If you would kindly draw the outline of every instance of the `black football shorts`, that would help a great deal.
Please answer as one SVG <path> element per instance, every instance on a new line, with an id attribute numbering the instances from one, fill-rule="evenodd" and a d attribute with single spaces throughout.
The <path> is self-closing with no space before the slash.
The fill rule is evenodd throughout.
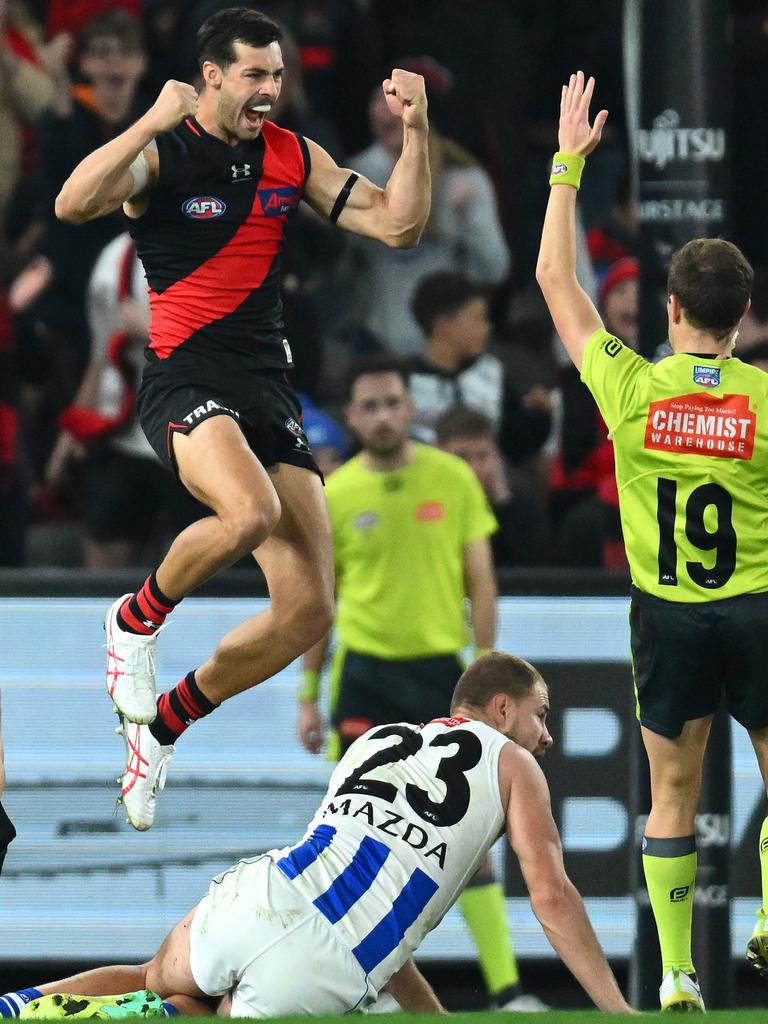
<path id="1" fill-rule="evenodd" d="M 280 370 L 249 371 L 237 366 L 228 375 L 223 364 L 213 373 L 206 372 L 201 362 L 199 373 L 189 360 L 172 363 L 169 359 L 168 363 L 150 363 L 145 369 L 137 401 L 140 424 L 149 442 L 165 466 L 177 474 L 173 450 L 173 436 L 177 431 L 188 435 L 197 425 L 214 416 L 225 415 L 237 421 L 250 448 L 265 467 L 286 463 L 308 469 L 322 476 L 314 460 L 307 437 L 301 425 L 301 406 L 296 394 Z"/>
<path id="2" fill-rule="evenodd" d="M 712 715 L 718 708 L 723 697 L 729 714 L 747 729 L 768 728 L 768 593 L 751 594 L 698 603 L 680 603 L 657 598 L 633 587 L 630 611 L 632 659 L 640 722 L 650 730 L 671 739 L 679 737 L 685 722 Z"/>

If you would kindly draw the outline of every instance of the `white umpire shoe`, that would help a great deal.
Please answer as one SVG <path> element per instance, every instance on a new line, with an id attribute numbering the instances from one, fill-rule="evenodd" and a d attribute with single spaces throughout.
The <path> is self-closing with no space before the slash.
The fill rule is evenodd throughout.
<path id="1" fill-rule="evenodd" d="M 125 771 L 120 781 L 122 788 L 120 801 L 126 811 L 129 823 L 138 831 L 150 830 L 154 822 L 156 806 L 156 794 L 164 788 L 169 765 L 175 746 L 160 744 L 150 732 L 147 725 L 130 722 L 121 716 L 121 725 L 116 731 L 124 737 L 127 760 Z"/>
<path id="2" fill-rule="evenodd" d="M 113 603 L 105 616 L 105 628 L 107 639 L 107 663 L 106 682 L 107 690 L 120 714 L 130 721 L 138 723 L 150 723 L 157 715 L 154 655 L 158 630 L 153 635 L 138 635 L 122 629 L 117 620 L 117 612 L 126 599 L 133 595 L 127 593 Z"/>
<path id="3" fill-rule="evenodd" d="M 696 974 L 689 974 L 679 969 L 671 969 L 664 975 L 659 993 L 661 1008 L 661 1012 L 674 1012 L 705 1013 L 705 1007 Z"/>

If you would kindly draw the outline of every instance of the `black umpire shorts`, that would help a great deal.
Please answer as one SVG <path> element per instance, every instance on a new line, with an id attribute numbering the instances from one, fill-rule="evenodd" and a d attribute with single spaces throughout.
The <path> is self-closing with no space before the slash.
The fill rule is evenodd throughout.
<path id="1" fill-rule="evenodd" d="M 307 437 L 301 425 L 301 405 L 283 371 L 266 369 L 256 372 L 234 362 L 229 374 L 225 356 L 221 363 L 209 366 L 201 359 L 175 359 L 171 356 L 168 361 L 151 363 L 145 368 L 137 400 L 139 419 L 147 439 L 164 465 L 177 475 L 173 446 L 173 435 L 177 432 L 187 434 L 212 416 L 227 415 L 238 424 L 250 448 L 265 467 L 285 463 L 309 469 L 323 478 L 313 458 Z"/>
<path id="2" fill-rule="evenodd" d="M 16 831 L 11 821 L 0 802 L 0 870 L 1 872 L 8 847 L 16 836 Z"/>
<path id="3" fill-rule="evenodd" d="M 768 727 L 768 594 L 751 594 L 701 603 L 678 603 L 657 598 L 633 587 L 630 610 L 632 660 L 640 723 L 652 731 L 671 739 L 679 737 L 685 722 L 715 714 L 723 697 L 729 714 L 746 728 L 752 730 Z"/>
<path id="4" fill-rule="evenodd" d="M 335 666 L 336 678 L 334 682 L 335 697 L 331 711 L 331 720 L 338 737 L 340 757 L 357 738 L 373 726 L 401 721 L 421 723 L 449 714 L 453 690 L 465 667 L 458 655 L 454 654 L 399 660 L 387 660 L 347 650 Z"/>

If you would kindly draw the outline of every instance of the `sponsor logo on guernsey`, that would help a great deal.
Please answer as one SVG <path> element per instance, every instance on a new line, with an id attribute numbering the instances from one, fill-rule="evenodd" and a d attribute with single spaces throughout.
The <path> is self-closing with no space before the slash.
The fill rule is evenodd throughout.
<path id="1" fill-rule="evenodd" d="M 721 368 L 708 365 L 695 365 L 693 368 L 693 381 L 698 385 L 711 388 L 719 386 L 721 382 Z"/>
<path id="2" fill-rule="evenodd" d="M 440 521 L 445 517 L 446 511 L 445 505 L 439 501 L 428 501 L 422 503 L 416 507 L 415 512 L 416 519 L 421 522 L 429 522 Z"/>
<path id="3" fill-rule="evenodd" d="M 284 187 L 280 188 L 257 189 L 263 215 L 273 217 L 284 216 L 296 210 L 301 198 L 301 191 L 295 187 Z"/>
<path id="4" fill-rule="evenodd" d="M 667 399 L 649 404 L 644 444 L 645 449 L 746 460 L 752 459 L 756 428 L 756 414 L 750 410 L 748 395 L 729 394 L 719 397 L 705 393 L 699 393 Z"/>
<path id="5" fill-rule="evenodd" d="M 219 198 L 212 196 L 198 196 L 188 199 L 183 203 L 181 208 L 184 215 L 192 219 L 201 220 L 213 219 L 222 216 L 226 210 L 226 204 Z"/>
<path id="6" fill-rule="evenodd" d="M 190 424 L 205 417 L 210 413 L 219 410 L 225 412 L 230 413 L 238 419 L 240 418 L 239 412 L 222 405 L 213 400 L 207 400 L 204 404 L 200 404 L 187 415 L 183 417 L 185 423 Z"/>
<path id="7" fill-rule="evenodd" d="M 364 532 L 373 528 L 380 522 L 380 514 L 374 511 L 370 511 L 361 514 L 356 517 L 353 522 L 355 529 Z"/>

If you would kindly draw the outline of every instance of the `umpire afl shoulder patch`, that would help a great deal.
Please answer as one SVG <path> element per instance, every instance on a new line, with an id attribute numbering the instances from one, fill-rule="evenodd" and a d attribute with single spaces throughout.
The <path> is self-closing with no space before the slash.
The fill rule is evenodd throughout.
<path id="1" fill-rule="evenodd" d="M 694 383 L 700 386 L 711 388 L 718 387 L 721 382 L 721 368 L 709 365 L 694 365 L 693 370 L 693 379 Z"/>

